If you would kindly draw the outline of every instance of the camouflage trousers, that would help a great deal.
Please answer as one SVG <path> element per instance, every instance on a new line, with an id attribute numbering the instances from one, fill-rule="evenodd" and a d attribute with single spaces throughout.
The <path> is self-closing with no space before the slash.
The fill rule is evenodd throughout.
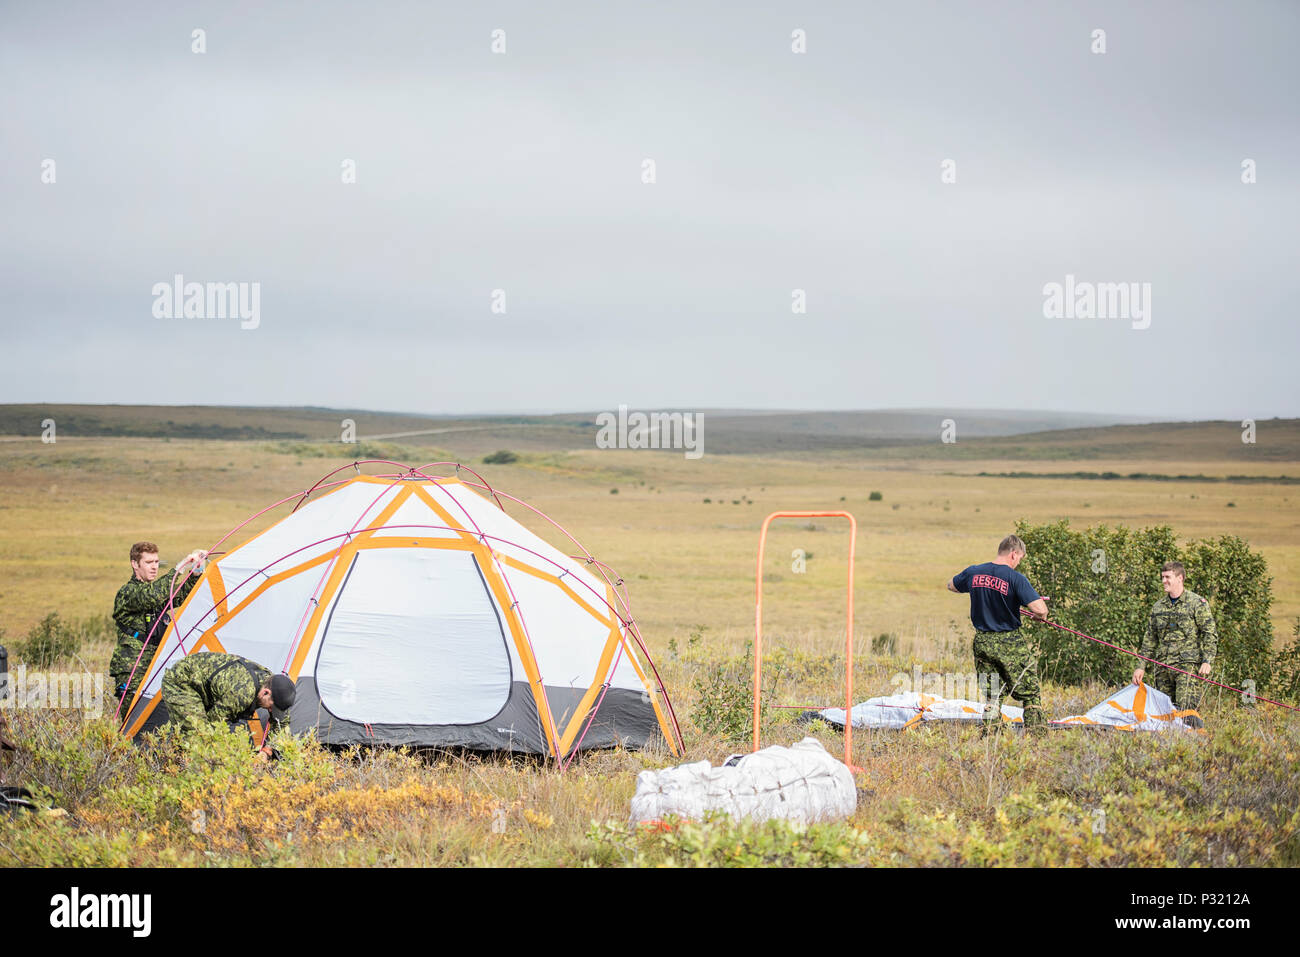
<path id="1" fill-rule="evenodd" d="M 194 685 L 177 676 L 177 672 L 173 669 L 164 673 L 161 685 L 162 702 L 167 711 L 169 724 L 177 724 L 188 730 L 192 730 L 207 719 L 207 706 L 198 688 Z"/>
<path id="2" fill-rule="evenodd" d="M 1146 683 L 1169 696 L 1178 710 L 1199 710 L 1204 690 L 1204 683 L 1188 675 L 1152 664 L 1144 679 Z M 1196 672 L 1199 668 L 1200 662 L 1184 660 L 1169 660 L 1168 663 L 1188 672 Z M 1154 657 L 1158 660 L 1166 660 L 1157 653 Z"/>
<path id="3" fill-rule="evenodd" d="M 975 668 L 983 684 L 987 681 L 986 708 L 984 719 L 984 732 L 1002 729 L 1001 707 L 1004 698 L 1009 696 L 1021 702 L 1024 709 L 1024 727 L 1027 732 L 1040 733 L 1046 730 L 1046 721 L 1042 706 L 1036 651 L 1019 631 L 1005 632 L 985 632 L 976 630 L 973 644 Z"/>
<path id="4" fill-rule="evenodd" d="M 128 686 L 124 709 L 128 707 L 137 690 L 143 681 L 157 647 L 156 639 L 142 655 L 144 644 L 142 638 L 119 636 L 118 643 L 109 664 L 110 691 L 115 701 L 121 699 L 123 686 Z"/>

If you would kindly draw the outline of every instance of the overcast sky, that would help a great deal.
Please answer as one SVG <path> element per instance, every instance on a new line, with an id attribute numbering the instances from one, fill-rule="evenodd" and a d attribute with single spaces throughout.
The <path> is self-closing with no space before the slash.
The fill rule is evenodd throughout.
<path id="1" fill-rule="evenodd" d="M 0 6 L 0 310 L 6 358 L 0 401 L 314 405 L 437 413 L 635 408 L 1031 408 L 1186 418 L 1295 416 L 1300 201 L 1300 3 L 615 3 L 5 3 Z M 181 273 L 187 281 L 260 283 L 258 327 L 227 318 L 156 318 L 153 287 Z M 1149 320 L 1045 318 L 1044 285 L 1075 282 L 1150 284 Z M 794 289 L 806 290 L 807 313 L 791 312 Z M 1254 160 L 1257 183 L 1242 183 L 1245 159 Z M 504 30 L 505 53 L 493 53 L 493 30 Z M 493 313 L 493 290 L 504 290 L 505 313 Z M 941 182 L 944 160 L 953 160 L 956 182 Z M 356 183 L 343 183 L 345 160 L 355 161 Z"/>

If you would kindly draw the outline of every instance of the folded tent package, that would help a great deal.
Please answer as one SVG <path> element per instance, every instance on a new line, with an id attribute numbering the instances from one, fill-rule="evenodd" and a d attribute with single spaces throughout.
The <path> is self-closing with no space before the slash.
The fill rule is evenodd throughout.
<path id="1" fill-rule="evenodd" d="M 661 740 L 677 755 L 682 744 L 668 697 L 654 671 L 623 596 L 592 556 L 570 558 L 506 514 L 500 499 L 518 501 L 481 484 L 426 474 L 431 466 L 394 475 L 360 475 L 305 494 L 291 514 L 210 562 L 166 630 L 135 698 L 124 710 L 123 732 L 132 736 L 167 719 L 159 690 L 164 672 L 184 655 L 206 650 L 232 652 L 288 674 L 298 687 L 290 724 L 294 734 L 314 730 L 321 743 L 340 745 L 362 743 L 516 751 L 564 758 L 576 751 L 620 745 L 639 749 Z"/>
<path id="2" fill-rule="evenodd" d="M 1082 727 L 1111 728 L 1124 731 L 1200 730 L 1186 718 L 1201 718 L 1197 712 L 1178 710 L 1168 696 L 1152 686 L 1130 684 L 1115 690 L 1085 714 L 1068 716 L 1048 723 L 1054 727 Z M 980 722 L 983 717 L 983 705 L 977 701 L 953 699 L 915 692 L 902 692 L 894 695 L 871 698 L 854 706 L 851 719 L 854 728 L 909 729 L 929 722 Z M 845 712 L 841 707 L 809 712 L 837 727 L 844 727 Z M 1023 709 L 1002 704 L 1001 717 L 1006 724 L 1023 725 Z"/>

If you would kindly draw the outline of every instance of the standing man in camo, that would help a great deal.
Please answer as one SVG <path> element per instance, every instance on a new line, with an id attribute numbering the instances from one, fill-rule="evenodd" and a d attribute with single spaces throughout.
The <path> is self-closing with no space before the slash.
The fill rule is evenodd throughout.
<path id="1" fill-rule="evenodd" d="M 168 574 L 159 578 L 159 556 L 157 546 L 151 542 L 136 542 L 129 551 L 133 576 L 117 593 L 112 614 L 118 633 L 117 645 L 109 664 L 110 685 L 119 701 L 125 695 L 127 707 L 138 688 L 167 626 L 166 616 L 170 606 L 178 609 L 197 581 L 200 565 L 207 553 L 201 550 L 192 552 Z"/>
<path id="2" fill-rule="evenodd" d="M 1002 729 L 1001 705 L 1004 697 L 1009 696 L 1023 703 L 1025 731 L 1035 733 L 1047 730 L 1042 704 L 1036 652 L 1021 632 L 1020 607 L 1024 606 L 1036 617 L 1046 619 L 1047 613 L 1046 598 L 1040 596 L 1024 575 L 1014 570 L 1027 553 L 1023 540 L 1010 534 L 1000 543 L 995 560 L 966 568 L 947 583 L 948 591 L 970 594 L 971 620 L 975 630 L 973 652 L 976 672 L 989 686 L 982 733 Z"/>
<path id="3" fill-rule="evenodd" d="M 1204 676 L 1209 676 L 1218 643 L 1217 630 L 1206 599 L 1185 588 L 1185 567 L 1177 561 L 1168 561 L 1161 568 L 1161 582 L 1166 594 L 1155 603 L 1149 618 L 1148 627 L 1140 648 L 1140 655 Z M 1150 685 L 1170 696 L 1179 711 L 1199 710 L 1204 684 L 1190 675 L 1157 666 Z M 1133 684 L 1141 685 L 1146 670 L 1140 665 L 1133 673 Z M 1194 715 L 1187 718 L 1187 723 L 1200 727 L 1200 721 Z"/>

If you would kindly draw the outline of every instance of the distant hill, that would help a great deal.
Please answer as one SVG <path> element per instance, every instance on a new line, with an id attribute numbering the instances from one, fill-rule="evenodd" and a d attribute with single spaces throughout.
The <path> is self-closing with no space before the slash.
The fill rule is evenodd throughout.
<path id="1" fill-rule="evenodd" d="M 43 419 L 54 418 L 60 435 L 241 439 L 262 438 L 318 440 L 337 438 L 342 419 L 354 419 L 358 435 L 370 437 L 427 430 L 482 429 L 500 426 L 526 426 L 570 430 L 594 430 L 598 412 L 528 415 L 446 416 L 307 407 L 282 408 L 270 407 L 31 404 L 0 406 L 0 435 L 39 435 Z M 776 435 L 796 436 L 815 445 L 842 447 L 937 437 L 943 419 L 960 416 L 963 436 L 1015 435 L 1046 430 L 1111 425 L 1134 418 L 1068 413 L 968 410 L 958 413 L 936 410 L 800 411 L 702 410 L 710 433 L 719 437 L 759 437 L 764 444 Z"/>
<path id="2" fill-rule="evenodd" d="M 935 443 L 881 452 L 886 455 L 901 455 L 911 458 L 929 458 L 1081 461 L 1101 459 L 1136 461 L 1196 461 L 1235 463 L 1300 461 L 1300 419 L 1271 419 L 1257 421 L 1254 443 L 1243 443 L 1241 420 L 1157 423 L 1046 431 L 1031 434 L 963 439 L 959 430 L 958 442 L 950 446 Z"/>
<path id="3" fill-rule="evenodd" d="M 766 411 L 704 409 L 704 447 L 709 454 L 797 454 L 803 452 L 846 452 L 886 459 L 984 460 L 988 459 L 1085 461 L 1091 459 L 1249 461 L 1300 461 L 1300 419 L 1259 421 L 1255 444 L 1242 444 L 1240 421 L 1148 423 L 1133 417 L 1012 410 L 958 410 Z M 443 446 L 467 455 L 505 448 L 520 451 L 553 451 L 594 447 L 598 412 L 528 415 L 445 416 L 306 407 L 288 408 L 29 404 L 0 406 L 0 435 L 37 437 L 44 419 L 55 419 L 59 437 L 94 436 L 166 437 L 196 439 L 338 441 L 344 419 L 354 420 L 357 439 L 392 439 L 408 445 Z M 944 444 L 939 438 L 946 419 L 955 421 L 957 442 Z"/>

